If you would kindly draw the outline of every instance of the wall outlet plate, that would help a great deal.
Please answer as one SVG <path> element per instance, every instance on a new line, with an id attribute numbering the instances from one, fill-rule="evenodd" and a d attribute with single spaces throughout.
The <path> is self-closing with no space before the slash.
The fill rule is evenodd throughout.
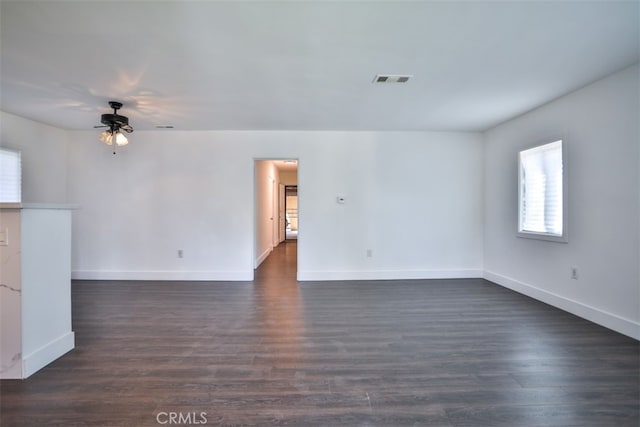
<path id="1" fill-rule="evenodd" d="M 571 267 L 571 279 L 577 280 L 579 276 L 578 272 L 578 268 L 576 267 Z"/>

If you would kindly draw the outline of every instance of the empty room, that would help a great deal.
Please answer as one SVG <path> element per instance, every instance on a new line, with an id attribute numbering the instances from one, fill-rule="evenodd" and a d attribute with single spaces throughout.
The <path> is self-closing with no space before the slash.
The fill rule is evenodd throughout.
<path id="1" fill-rule="evenodd" d="M 640 2 L 636 1 L 197 1 L 193 0 L 87 1 L 0 1 L 0 426 L 151 426 L 174 425 L 263 426 L 639 426 L 640 417 Z"/>

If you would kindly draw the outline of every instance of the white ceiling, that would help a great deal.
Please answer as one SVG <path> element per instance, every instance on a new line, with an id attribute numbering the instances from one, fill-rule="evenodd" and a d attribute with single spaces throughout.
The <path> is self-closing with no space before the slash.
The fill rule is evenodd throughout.
<path id="1" fill-rule="evenodd" d="M 274 165 L 275 165 L 278 170 L 286 172 L 290 172 L 297 171 L 297 160 L 273 160 Z"/>
<path id="2" fill-rule="evenodd" d="M 153 129 L 158 125 L 174 125 L 176 129 L 199 130 L 483 130 L 639 61 L 639 1 L 554 1 L 441 2 L 437 1 L 260 1 L 256 2 L 186 1 L 2 1 L 0 5 L 1 74 L 1 108 L 5 111 L 68 129 L 91 129 L 108 109 L 107 100 L 118 100 L 126 104 L 120 114 L 127 115 L 136 130 Z M 412 74 L 408 83 L 373 84 L 375 74 Z"/>

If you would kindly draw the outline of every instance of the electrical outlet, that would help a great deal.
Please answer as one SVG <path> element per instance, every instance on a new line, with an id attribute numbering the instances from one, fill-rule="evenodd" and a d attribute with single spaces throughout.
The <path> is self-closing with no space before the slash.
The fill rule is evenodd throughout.
<path id="1" fill-rule="evenodd" d="M 575 267 L 571 267 L 571 279 L 577 280 L 579 276 L 578 273 L 578 268 L 574 266 Z"/>
<path id="2" fill-rule="evenodd" d="M 178 258 L 183 258 L 184 256 L 184 254 L 182 249 L 178 249 L 177 254 Z"/>

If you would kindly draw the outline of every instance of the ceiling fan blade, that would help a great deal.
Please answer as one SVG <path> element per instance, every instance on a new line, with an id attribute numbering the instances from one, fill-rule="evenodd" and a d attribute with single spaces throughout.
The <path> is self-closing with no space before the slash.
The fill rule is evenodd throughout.
<path id="1" fill-rule="evenodd" d="M 126 131 L 128 133 L 129 133 L 133 132 L 133 128 L 129 125 L 128 124 L 120 127 L 120 129 Z"/>
<path id="2" fill-rule="evenodd" d="M 93 127 L 96 128 L 105 128 L 109 126 L 104 125 L 97 125 Z"/>

